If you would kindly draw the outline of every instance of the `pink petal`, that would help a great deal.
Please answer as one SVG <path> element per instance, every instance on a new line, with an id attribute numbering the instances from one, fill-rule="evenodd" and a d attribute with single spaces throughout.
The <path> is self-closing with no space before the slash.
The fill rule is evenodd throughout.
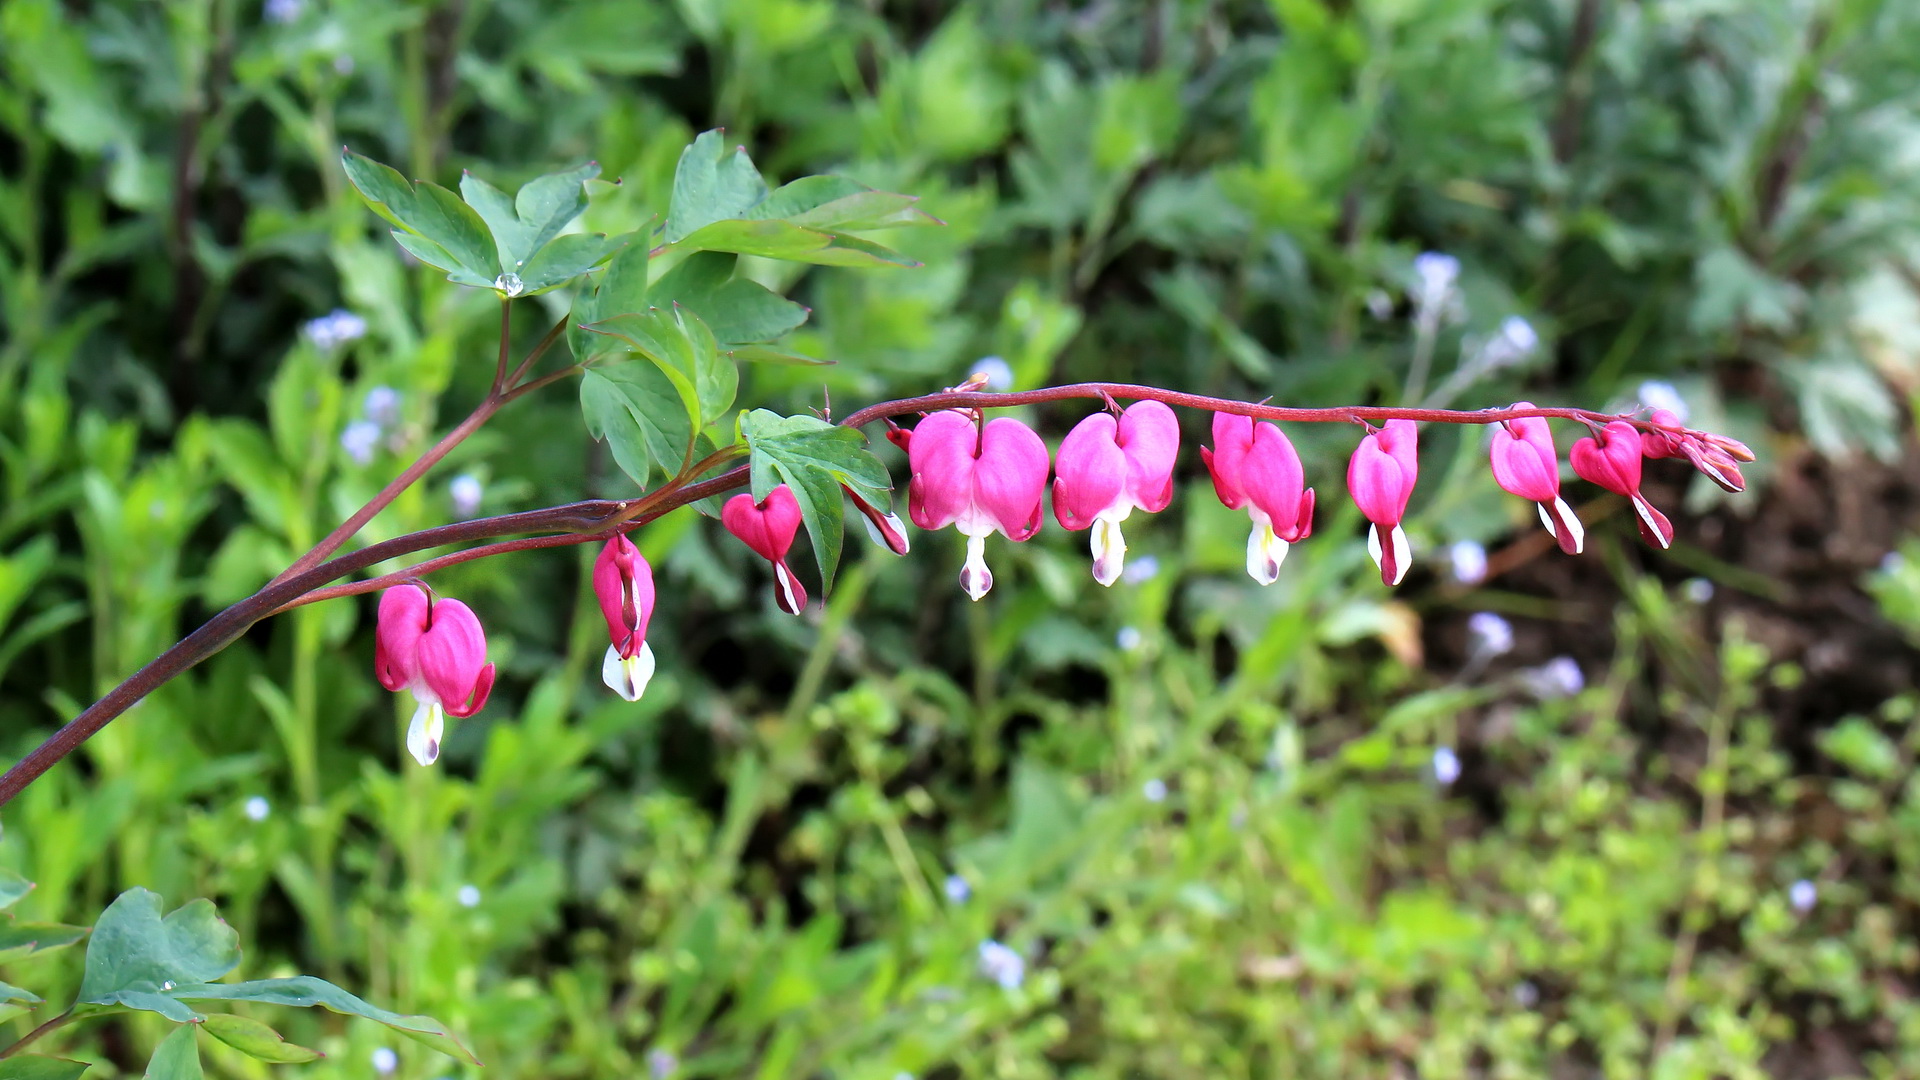
<path id="1" fill-rule="evenodd" d="M 425 588 L 409 583 L 384 590 L 379 601 L 376 628 L 376 675 L 382 686 L 396 692 L 407 687 L 418 678 L 419 668 L 417 653 L 419 640 L 428 625 L 429 598 Z"/>
<path id="2" fill-rule="evenodd" d="M 1278 535 L 1290 542 L 1300 536 L 1298 526 L 1305 494 L 1303 468 L 1296 450 L 1281 430 L 1272 423 L 1262 422 L 1254 425 L 1252 446 L 1242 464 L 1241 479 L 1243 488 L 1252 504 L 1262 513 Z"/>
<path id="3" fill-rule="evenodd" d="M 1550 427 L 1543 417 L 1527 417 L 1495 426 L 1490 453 L 1492 471 L 1497 483 L 1505 490 L 1528 500 L 1543 503 L 1551 502 L 1559 493 L 1558 459 Z M 1533 408 L 1531 402 L 1516 402 L 1512 408 Z"/>
<path id="4" fill-rule="evenodd" d="M 1130 462 L 1115 441 L 1116 422 L 1110 414 L 1103 412 L 1086 417 L 1073 428 L 1062 442 L 1056 457 L 1053 497 L 1054 516 L 1062 527 L 1077 531 L 1090 527 L 1096 517 L 1122 503 L 1126 493 Z"/>
<path id="5" fill-rule="evenodd" d="M 762 557 L 774 562 L 782 561 L 791 549 L 802 518 L 796 499 L 787 485 L 782 484 L 774 488 L 763 502 L 756 504 L 750 494 L 735 495 L 722 508 L 722 523 L 726 529 Z"/>
<path id="6" fill-rule="evenodd" d="M 1348 485 L 1356 504 L 1371 522 L 1390 527 L 1400 522 L 1417 479 L 1416 435 L 1412 421 L 1392 420 L 1382 429 L 1364 437 L 1350 460 L 1348 472 Z"/>
<path id="7" fill-rule="evenodd" d="M 1172 497 L 1171 476 L 1176 463 L 1180 436 L 1178 420 L 1170 407 L 1158 401 L 1147 400 L 1134 403 L 1124 411 L 1118 423 L 1117 443 L 1127 458 L 1127 489 L 1135 505 L 1151 514 L 1165 509 Z"/>
<path id="8" fill-rule="evenodd" d="M 1571 449 L 1569 457 L 1576 475 L 1617 494 L 1630 497 L 1637 493 L 1641 482 L 1643 454 L 1642 436 L 1634 426 L 1622 420 L 1608 423 L 1599 436 L 1582 438 Z"/>
<path id="9" fill-rule="evenodd" d="M 982 436 L 972 418 L 953 410 L 929 414 L 914 430 L 908 448 L 911 479 L 909 486 L 909 516 L 919 528 L 931 530 L 941 528 L 955 521 L 971 505 L 975 454 Z"/>
<path id="10" fill-rule="evenodd" d="M 451 714 L 457 716 L 470 715 L 483 705 L 492 683 L 493 665 L 486 663 L 486 640 L 481 624 L 469 607 L 457 600 L 444 599 L 433 605 L 430 615 L 432 625 L 420 638 L 418 652 L 422 679 Z"/>
<path id="11" fill-rule="evenodd" d="M 633 656 L 644 641 L 655 600 L 655 591 L 650 565 L 634 544 L 623 534 L 608 541 L 596 561 L 593 578 L 595 591 L 613 643 L 625 658 Z"/>
<path id="12" fill-rule="evenodd" d="M 1215 412 L 1212 423 L 1213 448 L 1202 447 L 1202 458 L 1210 473 L 1219 499 L 1229 509 L 1241 509 L 1247 501 L 1241 479 L 1242 463 L 1253 441 L 1253 418 L 1224 412 Z"/>
<path id="13" fill-rule="evenodd" d="M 981 441 L 981 454 L 973 473 L 973 504 L 986 515 L 1011 539 L 1024 540 L 1038 531 L 1049 468 L 1048 450 L 1038 435 L 1021 422 L 1010 417 L 999 417 L 986 424 Z"/>

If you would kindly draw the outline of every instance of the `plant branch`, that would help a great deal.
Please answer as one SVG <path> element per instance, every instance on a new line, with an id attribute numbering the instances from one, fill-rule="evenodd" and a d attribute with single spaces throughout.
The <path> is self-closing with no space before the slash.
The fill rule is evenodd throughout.
<path id="1" fill-rule="evenodd" d="M 743 465 L 696 484 L 683 481 L 738 450 L 726 447 L 663 487 L 632 501 L 593 500 L 434 527 L 380 542 L 323 562 L 362 526 L 511 397 L 572 373 L 570 368 L 499 395 L 489 395 L 470 416 L 311 551 L 252 595 L 225 609 L 123 681 L 0 776 L 0 806 L 155 689 L 226 647 L 259 621 L 281 611 L 315 601 L 373 591 L 432 570 L 496 554 L 589 542 L 643 525 L 679 507 L 747 484 L 750 469 Z M 949 409 L 1006 407 L 1075 399 L 1157 400 L 1167 404 L 1269 419 L 1302 422 L 1363 423 L 1393 419 L 1483 425 L 1534 416 L 1578 421 L 1594 426 L 1625 419 L 1640 429 L 1709 446 L 1732 459 L 1753 460 L 1744 446 L 1722 437 L 1589 410 L 1561 408 L 1463 410 L 1381 407 L 1291 408 L 1227 400 L 1132 384 L 1084 383 L 1015 393 L 951 391 L 870 405 L 841 420 L 841 426 L 858 427 L 884 418 Z M 546 534 L 456 551 L 377 578 L 330 587 L 330 583 L 390 559 L 438 547 L 527 533 Z"/>
<path id="2" fill-rule="evenodd" d="M 499 397 L 507 387 L 507 366 L 509 357 L 511 300 L 503 295 L 500 300 L 501 312 L 501 321 L 496 369 L 490 396 Z"/>
<path id="3" fill-rule="evenodd" d="M 18 1053 L 45 1035 L 79 1018 L 70 1009 L 39 1025 L 13 1044 L 0 1051 L 0 1059 L 10 1057 Z"/>

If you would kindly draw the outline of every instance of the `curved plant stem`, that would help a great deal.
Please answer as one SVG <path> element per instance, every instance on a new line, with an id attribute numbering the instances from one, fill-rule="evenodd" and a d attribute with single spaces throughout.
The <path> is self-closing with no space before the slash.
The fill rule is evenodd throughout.
<path id="1" fill-rule="evenodd" d="M 45 1035 L 79 1018 L 70 1009 L 39 1025 L 13 1044 L 0 1051 L 0 1059 L 10 1057 L 18 1053 Z"/>
<path id="2" fill-rule="evenodd" d="M 0 806 L 156 688 L 218 652 L 266 617 L 306 603 L 373 591 L 446 566 L 499 554 L 590 542 L 637 527 L 681 506 L 745 485 L 750 475 L 746 465 L 693 484 L 686 480 L 739 451 L 730 447 L 701 461 L 664 486 L 634 501 L 593 500 L 441 526 L 393 538 L 328 560 L 357 531 L 508 400 L 577 371 L 575 366 L 486 397 L 473 413 L 350 518 L 259 591 L 224 610 L 116 686 L 0 776 Z M 1534 416 L 1579 421 L 1595 428 L 1624 418 L 1640 429 L 1702 439 L 1746 461 L 1752 456 L 1739 444 L 1704 433 L 1665 428 L 1647 421 L 1581 409 L 1551 408 L 1465 410 L 1383 407 L 1294 408 L 1234 401 L 1133 384 L 1086 383 L 1013 393 L 951 391 L 870 405 L 839 422 L 856 428 L 881 419 L 946 409 L 1007 407 L 1077 399 L 1157 400 L 1166 404 L 1275 420 L 1364 424 L 1395 419 L 1481 425 Z M 390 559 L 438 547 L 530 533 L 543 534 L 466 548 L 371 579 L 338 585 L 329 584 Z M 507 381 L 515 384 L 564 327 L 563 321 Z"/>

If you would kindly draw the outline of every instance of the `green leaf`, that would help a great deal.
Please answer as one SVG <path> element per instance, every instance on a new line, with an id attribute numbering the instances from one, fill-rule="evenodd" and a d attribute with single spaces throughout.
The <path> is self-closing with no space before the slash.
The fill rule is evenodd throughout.
<path id="1" fill-rule="evenodd" d="M 609 238 L 603 234 L 576 233 L 558 237 L 535 253 L 518 272 L 521 283 L 520 289 L 511 295 L 532 295 L 555 288 L 592 269 L 630 241 L 630 237 Z"/>
<path id="2" fill-rule="evenodd" d="M 750 449 L 751 489 L 755 501 L 763 500 L 778 484 L 785 483 L 792 491 L 801 510 L 820 567 L 823 593 L 830 588 L 841 548 L 843 513 L 840 485 L 847 484 L 875 505 L 887 505 L 892 482 L 883 465 L 865 447 L 865 438 L 856 430 L 833 425 L 812 416 L 783 417 L 762 408 L 742 417 L 742 431 Z"/>
<path id="3" fill-rule="evenodd" d="M 213 1013 L 207 1015 L 203 1028 L 214 1038 L 256 1059 L 276 1064 L 293 1064 L 311 1062 L 324 1056 L 320 1052 L 289 1042 L 275 1030 L 264 1023 L 232 1014 Z"/>
<path id="4" fill-rule="evenodd" d="M 0 869 L 0 911 L 10 907 L 21 899 L 34 888 L 34 884 L 13 871 Z"/>
<path id="5" fill-rule="evenodd" d="M 679 263 L 648 290 L 647 301 L 651 307 L 666 307 L 676 303 L 693 311 L 705 322 L 718 342 L 727 345 L 770 342 L 805 322 L 810 313 L 807 308 L 780 295 L 749 279 L 733 277 L 738 259 L 721 252 L 696 252 Z"/>
<path id="6" fill-rule="evenodd" d="M 77 942 L 88 934 L 86 928 L 50 923 L 20 923 L 0 922 L 0 963 L 6 963 L 39 953 L 54 950 Z"/>
<path id="7" fill-rule="evenodd" d="M 513 267 L 524 259 L 527 251 L 528 230 L 522 225 L 515 209 L 513 199 L 487 182 L 463 169 L 460 184 L 460 196 L 480 216 L 493 238 L 499 263 L 503 268 Z"/>
<path id="8" fill-rule="evenodd" d="M 441 1052 L 477 1064 L 481 1064 L 440 1022 L 425 1016 L 399 1014 L 379 1008 L 324 980 L 309 975 L 234 983 L 181 986 L 172 991 L 173 996 L 189 1001 L 243 1001 L 298 1007 L 324 1007 L 334 1012 L 372 1020 Z"/>
<path id="9" fill-rule="evenodd" d="M 728 349 L 727 353 L 737 361 L 745 361 L 786 365 L 807 365 L 811 366 L 832 365 L 834 361 L 806 356 L 761 344 L 747 344 Z"/>
<path id="10" fill-rule="evenodd" d="M 680 246 L 692 250 L 725 251 L 823 265 L 854 266 L 889 265 L 905 267 L 920 266 L 918 262 L 869 241 L 847 235 L 806 228 L 788 221 L 728 219 L 708 224 L 676 241 Z"/>
<path id="11" fill-rule="evenodd" d="M 918 197 L 875 190 L 843 176 L 820 175 L 800 178 L 776 190 L 744 216 L 756 219 L 783 219 L 798 225 L 821 230 L 848 231 L 943 224 L 917 207 Z"/>
<path id="12" fill-rule="evenodd" d="M 594 291 L 576 297 L 569 331 L 569 340 L 575 359 L 583 364 L 624 347 L 617 340 L 586 330 L 586 325 L 621 314 L 645 312 L 649 306 L 647 300 L 651 255 L 645 244 L 634 242 L 616 252 L 608 262 Z"/>
<path id="13" fill-rule="evenodd" d="M 174 1029 L 158 1046 L 149 1061 L 143 1080 L 200 1080 L 204 1075 L 199 1057 L 193 1025 L 184 1024 Z"/>
<path id="14" fill-rule="evenodd" d="M 114 1005 L 159 1012 L 181 1023 L 198 1017 L 173 999 L 159 996 L 179 984 L 196 984 L 219 978 L 237 967 L 239 956 L 236 932 L 219 918 L 210 900 L 192 900 L 162 919 L 160 895 L 137 887 L 117 897 L 98 920 L 87 949 L 84 978 L 77 998 L 80 1003 Z"/>
<path id="15" fill-rule="evenodd" d="M 665 231 L 667 243 L 675 243 L 704 226 L 743 215 L 768 196 L 768 187 L 742 147 L 728 151 L 722 130 L 704 131 L 684 150 L 677 166 Z"/>
<path id="16" fill-rule="evenodd" d="M 33 1054 L 20 1054 L 0 1061 L 0 1080 L 72 1080 L 81 1076 L 90 1067 L 90 1063 Z"/>
<path id="17" fill-rule="evenodd" d="M 11 1005 L 16 1003 L 27 1006 L 35 1005 L 41 1003 L 43 999 L 29 991 L 11 985 L 0 981 L 0 1006 Z"/>
<path id="18" fill-rule="evenodd" d="M 623 314 L 588 326 L 590 330 L 618 338 L 655 363 L 672 381 L 690 418 L 691 429 L 702 429 L 729 409 L 737 392 L 738 370 L 731 359 L 720 354 L 715 337 L 696 313 L 676 305 L 670 309 L 653 308 L 642 314 Z"/>
<path id="19" fill-rule="evenodd" d="M 524 185 L 515 196 L 515 211 L 530 237 L 525 251 L 538 253 L 589 206 L 584 187 L 585 182 L 601 175 L 598 162 L 588 162 L 574 169 L 542 176 Z"/>
<path id="20" fill-rule="evenodd" d="M 395 237 L 414 257 L 448 272 L 449 279 L 461 284 L 491 288 L 501 272 L 499 249 L 485 221 L 475 209 L 441 186 L 423 181 L 412 185 L 394 169 L 348 150 L 342 154 L 343 167 L 350 181 L 374 210 L 399 229 Z"/>
<path id="21" fill-rule="evenodd" d="M 651 463 L 656 462 L 664 479 L 677 473 L 686 459 L 693 434 L 689 419 L 674 386 L 665 373 L 651 363 L 629 362 L 587 369 L 581 381 L 581 408 L 589 435 L 607 442 L 617 465 L 643 489 L 647 487 Z"/>

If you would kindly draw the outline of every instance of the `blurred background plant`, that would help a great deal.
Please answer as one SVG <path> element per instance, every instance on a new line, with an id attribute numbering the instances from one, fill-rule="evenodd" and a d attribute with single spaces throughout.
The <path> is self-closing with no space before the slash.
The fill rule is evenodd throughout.
<path id="1" fill-rule="evenodd" d="M 1352 432 L 1296 430 L 1323 520 L 1267 591 L 1244 579 L 1242 533 L 1188 454 L 1172 510 L 1135 528 L 1128 577 L 1108 592 L 1087 581 L 1081 539 L 1055 530 L 996 554 L 997 589 L 979 606 L 949 586 L 960 555 L 950 535 L 920 534 L 908 560 L 854 546 L 832 597 L 800 621 L 777 612 L 758 561 L 686 510 L 639 535 L 661 574 L 660 677 L 638 706 L 611 699 L 593 677 L 602 640 L 577 552 L 466 564 L 435 579 L 481 611 L 503 674 L 493 705 L 452 730 L 440 768 L 405 763 L 396 708 L 373 680 L 365 601 L 299 608 L 163 689 L 9 806 L 0 859 L 40 884 L 16 911 L 83 924 L 125 886 L 218 898 L 248 950 L 247 978 L 314 970 L 383 1005 L 448 1021 L 500 1077 L 1529 1075 L 1576 1067 L 1622 1076 L 1919 1075 L 1920 793 L 1906 779 L 1920 740 L 1920 548 L 1920 462 L 1911 433 L 1920 390 L 1920 7 L 1892 0 L 1632 4 L 1616 0 L 871 4 L 814 0 L 4 2 L 0 7 L 0 740 L 16 756 L 207 613 L 253 589 L 346 515 L 487 390 L 496 305 L 405 260 L 343 180 L 341 143 L 449 185 L 467 168 L 502 187 L 595 158 L 589 229 L 626 232 L 663 211 L 676 157 L 695 131 L 722 124 L 774 181 L 830 169 L 922 200 L 948 227 L 896 234 L 920 270 L 755 269 L 814 312 L 792 343 L 838 366 L 753 369 L 741 399 L 798 409 L 928 392 L 979 369 L 1015 388 L 1094 377 L 1292 403 L 1675 405 L 1761 451 L 1745 496 L 1654 466 L 1649 488 L 1676 516 L 1674 551 L 1642 550 L 1619 499 L 1589 499 L 1590 552 L 1567 561 L 1489 481 L 1476 433 L 1431 431 L 1412 519 L 1416 576 L 1389 594 L 1369 568 L 1340 479 Z M 512 407 L 373 525 L 370 540 L 473 514 L 631 491 L 559 390 Z M 330 1057 L 296 1074 L 443 1078 L 448 1060 L 324 1013 L 275 1023 Z M 101 1076 L 136 1070 L 163 1029 L 130 1019 L 85 1048 Z M 260 1064 L 218 1051 L 215 1076 L 264 1076 Z M 1031 414 L 1056 439 L 1079 410 Z M 41 959 L 37 987 L 80 976 Z"/>

